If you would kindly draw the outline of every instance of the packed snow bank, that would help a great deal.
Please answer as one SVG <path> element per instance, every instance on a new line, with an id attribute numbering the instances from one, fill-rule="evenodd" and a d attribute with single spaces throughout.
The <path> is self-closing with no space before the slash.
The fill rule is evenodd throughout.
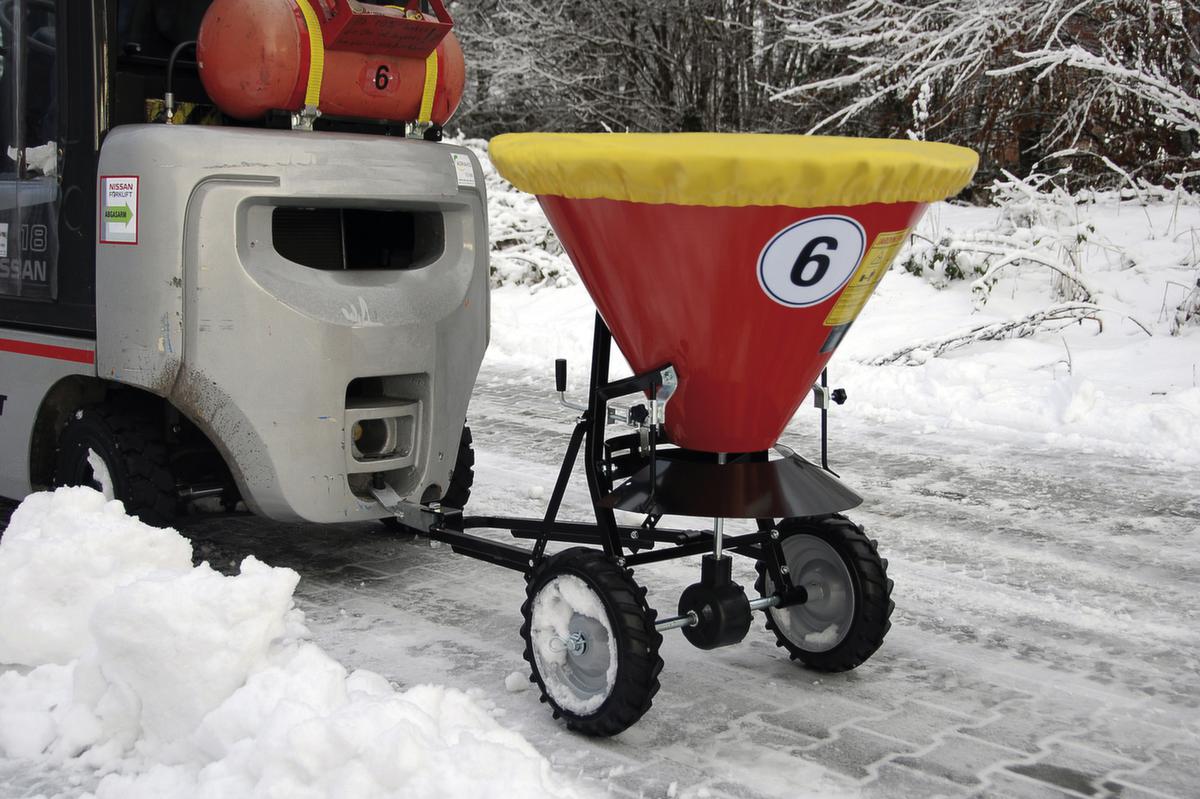
<path id="1" fill-rule="evenodd" d="M 15 512 L 0 544 L 0 659 L 18 666 L 0 673 L 0 755 L 69 768 L 91 769 L 96 796 L 126 799 L 186 796 L 411 797 L 574 797 L 580 794 L 553 774 L 549 765 L 520 735 L 500 727 L 482 707 L 460 692 L 437 686 L 420 686 L 399 694 L 382 676 L 361 670 L 351 673 L 309 641 L 302 614 L 291 605 L 298 574 L 246 558 L 238 575 L 225 577 L 205 564 L 192 568 L 190 544 L 175 531 L 149 528 L 90 488 L 65 488 L 28 497 Z"/>

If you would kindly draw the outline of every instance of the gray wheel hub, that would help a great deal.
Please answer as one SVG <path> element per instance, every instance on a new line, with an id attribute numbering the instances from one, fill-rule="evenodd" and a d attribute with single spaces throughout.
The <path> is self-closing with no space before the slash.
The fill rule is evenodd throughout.
<path id="1" fill-rule="evenodd" d="M 616 645 L 603 604 L 593 588 L 575 575 L 562 575 L 547 584 L 535 600 L 531 621 L 531 639 L 536 669 L 541 676 L 547 693 L 562 709 L 585 716 L 603 704 L 614 687 Z"/>
<path id="2" fill-rule="evenodd" d="M 600 622 L 593 618 L 576 613 L 572 617 L 568 627 L 569 633 L 565 640 L 558 637 L 549 639 L 550 651 L 565 651 L 566 657 L 562 663 L 553 665 L 550 669 L 556 679 L 568 687 L 582 701 L 607 694 L 611 687 L 608 683 L 608 670 L 610 662 L 610 644 L 608 632 Z"/>
<path id="3" fill-rule="evenodd" d="M 801 650 L 812 652 L 830 651 L 845 639 L 853 622 L 856 606 L 853 579 L 844 561 L 830 544 L 818 537 L 804 534 L 786 537 L 781 544 L 786 564 L 794 584 L 806 589 L 808 597 L 805 603 L 780 609 L 771 608 L 770 613 L 781 634 Z M 765 583 L 769 593 L 775 590 L 769 575 Z"/>

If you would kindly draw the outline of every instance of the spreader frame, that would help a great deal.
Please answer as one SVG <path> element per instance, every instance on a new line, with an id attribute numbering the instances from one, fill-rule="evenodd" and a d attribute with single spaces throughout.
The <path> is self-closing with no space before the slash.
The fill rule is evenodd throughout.
<path id="1" fill-rule="evenodd" d="M 641 375 L 609 381 L 612 333 L 598 313 L 595 322 L 588 401 L 572 432 L 543 518 L 496 516 L 465 516 L 461 510 L 435 505 L 420 506 L 398 501 L 384 490 L 375 490 L 376 497 L 396 513 L 401 522 L 433 540 L 450 545 L 452 551 L 529 575 L 545 558 L 549 542 L 599 547 L 621 567 L 630 567 L 712 553 L 716 530 L 658 528 L 660 514 L 649 513 L 641 526 L 618 525 L 611 502 L 614 480 L 628 477 L 644 462 L 653 474 L 666 436 L 658 419 L 638 433 L 604 438 L 610 419 L 608 403 L 620 397 L 649 394 L 654 408 L 666 375 L 673 376 L 669 363 Z M 774 597 L 755 601 L 756 608 L 780 607 L 804 601 L 803 590 L 795 588 L 787 571 L 775 518 L 757 518 L 758 532 L 724 537 L 724 550 L 764 563 L 778 589 Z M 595 523 L 562 521 L 557 517 L 580 452 L 596 519 Z M 477 529 L 507 529 L 514 538 L 534 541 L 529 549 L 468 532 Z M 822 515 L 855 506 L 860 498 L 851 492 L 829 499 L 834 504 L 807 515 Z M 767 460 L 768 452 L 732 454 L 727 463 L 714 464 L 714 468 Z M 625 452 L 643 432 L 649 438 L 645 454 L 639 457 Z M 669 452 L 711 458 L 709 454 L 673 449 Z"/>

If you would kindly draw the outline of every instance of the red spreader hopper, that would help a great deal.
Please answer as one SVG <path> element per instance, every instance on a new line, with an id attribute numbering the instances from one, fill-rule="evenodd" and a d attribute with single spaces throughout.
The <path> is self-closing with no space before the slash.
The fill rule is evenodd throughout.
<path id="1" fill-rule="evenodd" d="M 672 442 L 689 449 L 720 453 L 762 451 L 774 445 L 929 203 L 955 195 L 971 180 L 978 157 L 966 148 L 935 143 L 853 138 L 739 134 L 507 134 L 491 141 L 490 156 L 501 174 L 519 188 L 536 195 L 627 360 L 638 374 L 671 363 L 680 382 L 668 405 L 665 424 Z"/>

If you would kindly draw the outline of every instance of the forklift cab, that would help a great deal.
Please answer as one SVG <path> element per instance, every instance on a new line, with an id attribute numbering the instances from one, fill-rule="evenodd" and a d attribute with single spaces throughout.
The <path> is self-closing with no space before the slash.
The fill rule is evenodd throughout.
<path id="1" fill-rule="evenodd" d="M 64 116 L 59 111 L 62 86 L 58 42 L 58 4 L 49 0 L 0 0 L 0 298 L 6 315 L 31 316 L 61 302 L 61 307 L 72 306 L 60 321 L 72 327 L 87 329 L 86 292 L 60 291 L 58 266 L 60 245 L 59 216 L 62 197 L 60 143 L 68 140 Z"/>
<path id="2" fill-rule="evenodd" d="M 162 95 L 167 59 L 176 45 L 194 39 L 211 0 L 0 0 L 0 320 L 70 333 L 94 334 L 95 167 L 103 137 L 114 126 L 147 121 L 146 97 Z M 179 95 L 203 101 L 204 93 L 195 72 L 194 57 L 179 64 Z"/>

